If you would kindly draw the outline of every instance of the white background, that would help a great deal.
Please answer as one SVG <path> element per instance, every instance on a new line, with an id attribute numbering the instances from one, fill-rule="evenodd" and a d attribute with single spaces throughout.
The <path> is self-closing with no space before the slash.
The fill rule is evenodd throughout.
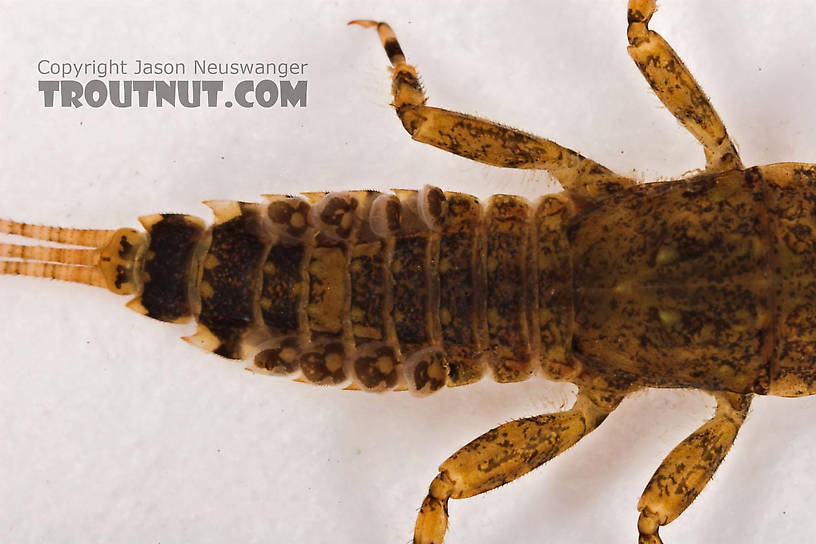
<path id="1" fill-rule="evenodd" d="M 383 18 L 393 25 L 410 60 L 418 65 L 433 105 L 474 113 L 534 132 L 583 152 L 619 172 L 650 179 L 678 177 L 703 165 L 703 152 L 660 105 L 625 52 L 625 1 L 411 2 L 210 2 L 4 2 L 0 3 L 0 217 L 57 225 L 108 228 L 135 226 L 138 215 L 176 210 L 210 218 L 200 201 L 213 198 L 256 199 L 258 194 L 339 188 L 417 187 L 426 183 L 474 193 L 511 192 L 532 197 L 558 188 L 545 174 L 492 169 L 410 141 L 390 107 L 386 58 L 373 31 L 344 26 L 352 18 Z M 84 542 L 183 543 L 190 542 L 405 543 L 411 539 L 416 512 L 439 463 L 471 438 L 509 419 L 558 409 L 572 402 L 572 388 L 537 379 L 518 385 L 477 384 L 418 400 L 406 394 L 371 395 L 311 387 L 243 372 L 240 365 L 202 352 L 177 339 L 190 329 L 151 321 L 123 308 L 124 300 L 96 288 L 5 276 L 0 283 L 0 537 L 3 542 Z M 713 404 L 705 394 L 687 391 L 650 391 L 633 395 L 599 429 L 566 454 L 515 483 L 479 497 L 452 503 L 448 543 L 635 542 L 638 496 L 664 454 L 710 415 Z M 652 23 L 688 63 L 738 142 L 745 165 L 791 160 L 816 161 L 816 50 L 813 2 L 665 0 Z M 667 543 L 799 542 L 814 533 L 816 442 L 816 400 L 758 398 L 735 446 L 712 483 L 680 519 L 661 531 Z M 309 102 L 307 109 L 45 109 L 37 89 L 36 63 L 43 58 L 64 61 L 123 59 L 308 62 Z"/>

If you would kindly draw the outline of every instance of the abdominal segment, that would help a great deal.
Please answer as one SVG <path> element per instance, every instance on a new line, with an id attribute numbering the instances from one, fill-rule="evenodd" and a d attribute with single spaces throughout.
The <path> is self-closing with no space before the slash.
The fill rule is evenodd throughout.
<path id="1" fill-rule="evenodd" d="M 519 196 L 494 195 L 485 206 L 475 197 L 427 186 L 419 191 L 399 190 L 391 194 L 368 191 L 305 194 L 301 196 L 270 195 L 261 203 L 210 201 L 216 220 L 208 230 L 197 217 L 168 214 L 142 218 L 150 236 L 142 271 L 144 290 L 129 306 L 153 318 L 176 323 L 194 317 L 198 328 L 186 341 L 229 359 L 248 359 L 251 370 L 320 385 L 338 385 L 375 392 L 404 388 L 423 396 L 445 387 L 474 383 L 488 371 L 497 382 L 520 381 L 534 374 L 542 341 L 553 338 L 539 331 L 539 296 L 548 290 L 539 282 L 538 267 L 547 264 L 549 238 L 537 235 L 545 216 Z"/>

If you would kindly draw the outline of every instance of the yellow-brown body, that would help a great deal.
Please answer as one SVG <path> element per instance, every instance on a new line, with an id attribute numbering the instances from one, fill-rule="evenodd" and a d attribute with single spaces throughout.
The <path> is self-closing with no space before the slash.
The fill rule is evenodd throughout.
<path id="1" fill-rule="evenodd" d="M 588 366 L 615 377 L 628 375 L 633 383 L 661 387 L 691 387 L 709 390 L 796 396 L 814 393 L 814 326 L 816 315 L 807 295 L 815 288 L 813 212 L 816 193 L 813 165 L 787 163 L 699 176 L 685 180 L 639 185 L 613 196 L 579 213 L 569 227 L 573 267 L 575 327 L 573 335 L 574 356 Z"/>
<path id="2" fill-rule="evenodd" d="M 416 524 L 415 543 L 439 543 L 447 530 L 447 500 L 473 496 L 509 482 L 564 451 L 603 422 L 627 394 L 645 387 L 697 388 L 717 398 L 716 415 L 668 455 L 642 495 L 638 528 L 642 543 L 658 543 L 657 528 L 671 522 L 693 501 L 729 450 L 755 394 L 800 396 L 814 393 L 816 349 L 813 258 L 814 166 L 788 163 L 744 169 L 735 146 L 704 94 L 668 45 L 648 25 L 655 2 L 631 0 L 629 14 L 630 53 L 664 104 L 705 147 L 706 169 L 693 178 L 641 185 L 553 142 L 480 119 L 428 106 L 415 69 L 407 64 L 390 26 L 368 20 L 356 23 L 377 28 L 394 69 L 394 107 L 413 139 L 495 166 L 548 170 L 565 190 L 533 202 L 498 194 L 483 206 L 467 195 L 426 188 L 422 192 L 310 194 L 304 199 L 273 195 L 261 204 L 227 201 L 209 203 L 217 216 L 213 228 L 190 216 L 149 216 L 141 219 L 148 233 L 47 228 L 3 221 L 1 231 L 87 247 L 81 250 L 1 246 L 0 272 L 73 280 L 136 296 L 129 307 L 166 322 L 197 318 L 200 328 L 188 341 L 228 358 L 250 357 L 255 371 L 276 374 L 301 373 L 300 380 L 377 391 L 406 388 L 420 394 L 477 381 L 486 369 L 500 382 L 522 381 L 535 373 L 579 386 L 578 400 L 570 410 L 505 423 L 471 442 L 443 463 L 424 501 Z M 179 246 L 155 245 L 168 222 L 191 231 Z M 387 213 L 370 211 L 380 196 L 398 202 L 402 223 L 392 223 Z M 280 215 L 279 202 L 293 208 Z"/>

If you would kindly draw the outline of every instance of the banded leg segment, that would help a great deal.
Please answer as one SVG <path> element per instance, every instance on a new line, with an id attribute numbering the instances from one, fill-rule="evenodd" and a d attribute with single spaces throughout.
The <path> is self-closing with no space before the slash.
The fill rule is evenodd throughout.
<path id="1" fill-rule="evenodd" d="M 512 168 L 545 170 L 557 179 L 567 191 L 584 200 L 593 200 L 607 196 L 625 187 L 636 184 L 634 180 L 615 174 L 604 166 L 554 142 L 493 122 L 461 113 L 424 105 L 427 101 L 415 67 L 407 63 L 401 48 L 391 27 L 386 23 L 367 20 L 357 20 L 349 23 L 369 27 L 376 27 L 384 48 L 393 67 L 392 76 L 393 105 L 405 128 L 414 140 L 431 145 L 463 157 L 494 166 Z"/>
<path id="2" fill-rule="evenodd" d="M 716 393 L 717 408 L 713 417 L 690 435 L 669 453 L 655 473 L 646 487 L 638 505 L 640 516 L 638 522 L 639 544 L 661 544 L 658 529 L 674 520 L 691 504 L 711 479 L 732 445 L 749 409 L 752 396 L 729 393 Z"/>
<path id="3" fill-rule="evenodd" d="M 448 522 L 448 500 L 472 497 L 508 483 L 531 471 L 566 450 L 598 426 L 619 403 L 624 395 L 601 393 L 581 390 L 572 409 L 564 412 L 542 415 L 508 422 L 480 436 L 456 452 L 439 467 L 439 473 L 430 486 L 428 494 L 422 504 L 416 523 L 414 539 L 414 544 L 439 544 L 443 542 Z"/>
<path id="4" fill-rule="evenodd" d="M 743 168 L 739 155 L 721 120 L 707 97 L 677 54 L 658 33 L 649 29 L 648 24 L 656 9 L 656 0 L 630 0 L 628 6 L 628 52 L 660 100 L 690 133 L 703 145 L 706 158 L 706 170 L 713 172 Z"/>

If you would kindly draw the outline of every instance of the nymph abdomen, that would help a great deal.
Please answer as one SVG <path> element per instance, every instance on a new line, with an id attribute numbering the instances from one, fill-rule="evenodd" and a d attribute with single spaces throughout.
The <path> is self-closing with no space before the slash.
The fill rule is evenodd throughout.
<path id="1" fill-rule="evenodd" d="M 424 395 L 447 385 L 463 385 L 480 379 L 488 368 L 496 381 L 523 381 L 535 372 L 542 352 L 550 359 L 566 362 L 569 321 L 569 274 L 561 270 L 568 253 L 562 220 L 569 207 L 566 200 L 550 195 L 534 207 L 518 196 L 495 195 L 484 206 L 473 196 L 427 187 L 419 191 L 397 191 L 392 195 L 366 191 L 307 195 L 300 197 L 269 196 L 264 203 L 209 202 L 217 220 L 208 231 L 198 219 L 177 215 L 152 216 L 142 219 L 150 235 L 143 271 L 143 293 L 130 306 L 150 316 L 170 322 L 196 316 L 198 331 L 186 340 L 228 358 L 252 358 L 255 371 L 292 376 L 316 384 L 349 384 L 372 392 L 404 387 Z M 156 276 L 158 270 L 174 278 L 175 289 L 167 290 L 168 280 Z"/>

